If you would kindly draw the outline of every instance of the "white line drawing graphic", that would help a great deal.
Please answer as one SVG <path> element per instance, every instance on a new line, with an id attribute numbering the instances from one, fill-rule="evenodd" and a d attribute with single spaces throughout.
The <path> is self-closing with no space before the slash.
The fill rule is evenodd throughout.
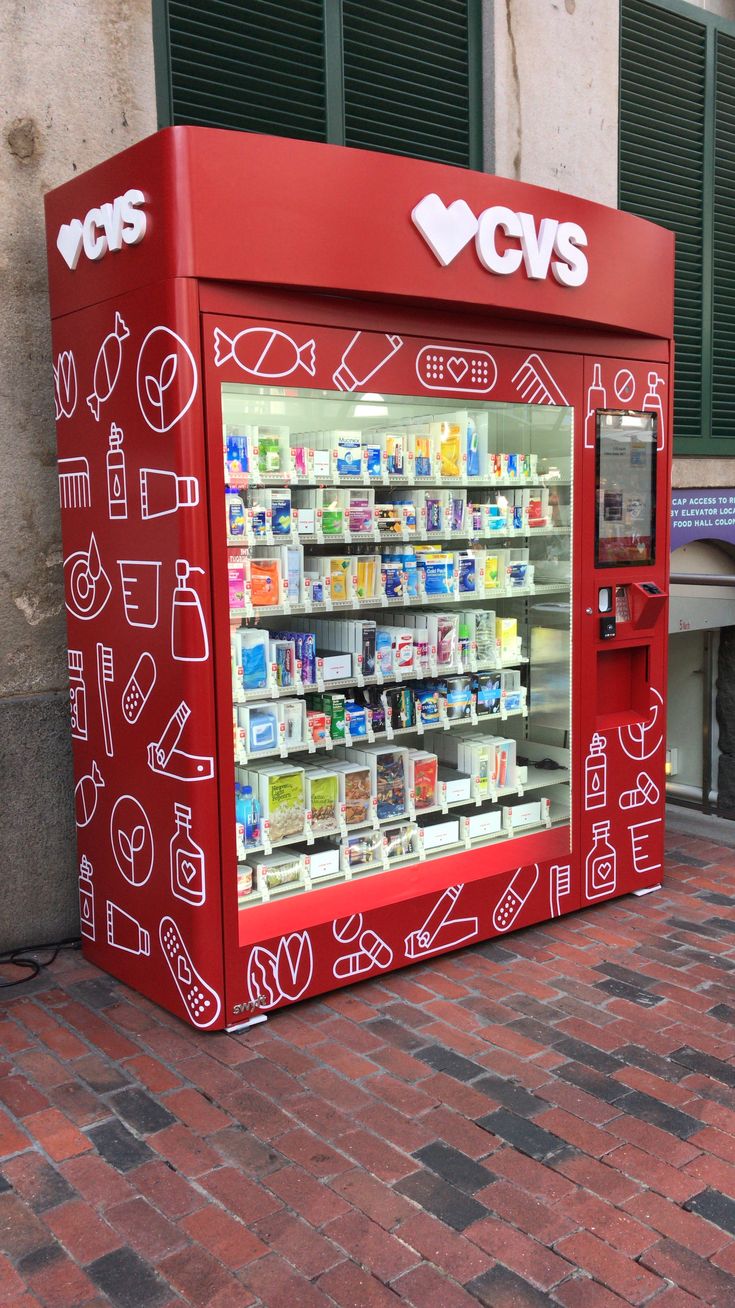
<path id="1" fill-rule="evenodd" d="M 493 913 L 492 922 L 495 929 L 499 932 L 504 932 L 508 930 L 514 925 L 537 883 L 539 878 L 539 866 L 535 864 L 528 867 L 522 867 L 518 869 L 498 901 Z"/>
<path id="2" fill-rule="evenodd" d="M 129 337 L 130 332 L 121 315 L 116 311 L 113 330 L 105 338 L 100 347 L 95 364 L 93 376 L 93 391 L 87 398 L 87 403 L 95 419 L 99 422 L 100 406 L 110 398 L 119 377 L 122 359 L 122 343 Z"/>
<path id="3" fill-rule="evenodd" d="M 410 218 L 442 266 L 447 267 L 477 233 L 478 221 L 466 201 L 459 199 L 446 206 L 436 193 L 429 193 L 413 209 Z"/>
<path id="4" fill-rule="evenodd" d="M 106 458 L 106 463 L 108 498 L 108 510 L 110 519 L 127 519 L 128 513 L 126 468 L 124 451 L 122 447 L 124 432 L 113 422 L 110 429 L 109 442 L 109 448 Z"/>
<path id="5" fill-rule="evenodd" d="M 114 665 L 112 648 L 98 642 L 96 647 L 97 665 L 97 676 L 103 731 L 105 751 L 108 757 L 112 758 L 114 754 L 107 687 L 114 681 Z"/>
<path id="6" fill-rule="evenodd" d="M 589 752 L 585 762 L 585 809 L 590 810 L 605 807 L 607 800 L 607 757 L 605 753 L 607 742 L 605 737 L 596 732 L 592 736 Z"/>
<path id="7" fill-rule="evenodd" d="M 128 624 L 134 627 L 154 628 L 158 625 L 159 603 L 159 578 L 161 563 L 157 561 L 141 560 L 120 560 L 118 565 L 120 569 L 125 616 Z"/>
<path id="8" fill-rule="evenodd" d="M 390 967 L 393 960 L 393 951 L 381 937 L 371 930 L 366 930 L 360 937 L 358 950 L 340 957 L 334 962 L 333 975 L 338 979 L 346 979 L 361 975 L 376 967 L 384 969 Z"/>
<path id="9" fill-rule="evenodd" d="M 638 874 L 643 875 L 659 871 L 662 866 L 659 854 L 652 847 L 657 828 L 661 825 L 662 818 L 657 818 L 632 825 L 629 830 L 630 836 L 634 871 Z"/>
<path id="10" fill-rule="evenodd" d="M 639 807 L 649 803 L 653 804 L 657 803 L 660 797 L 660 789 L 646 771 L 640 771 L 637 776 L 635 786 L 631 789 L 622 793 L 619 802 L 620 809 L 630 809 Z"/>
<path id="11" fill-rule="evenodd" d="M 630 407 L 634 399 L 636 390 L 635 378 L 630 370 L 626 368 L 622 368 L 616 373 L 613 384 L 616 397 L 618 401 Z"/>
<path id="12" fill-rule="evenodd" d="M 87 826 L 94 816 L 97 806 L 99 791 L 106 785 L 97 765 L 93 760 L 90 773 L 84 775 L 78 782 L 75 788 L 75 803 L 76 825 L 81 829 Z"/>
<path id="13" fill-rule="evenodd" d="M 272 1007 L 282 999 L 292 1001 L 299 999 L 309 987 L 313 974 L 313 955 L 311 941 L 307 931 L 294 933 L 280 939 L 275 953 L 260 944 L 253 948 L 248 961 L 246 977 L 250 998 L 255 1001 L 259 996 L 266 996 L 267 1004 L 258 1007 Z"/>
<path id="14" fill-rule="evenodd" d="M 107 944 L 113 948 L 138 956 L 150 957 L 150 934 L 132 915 L 113 902 L 108 900 L 106 906 Z"/>
<path id="15" fill-rule="evenodd" d="M 449 949 L 472 939 L 478 933 L 479 923 L 477 917 L 453 917 L 453 912 L 464 886 L 460 884 L 447 888 L 430 911 L 422 925 L 405 938 L 405 955 L 412 960 Z"/>
<path id="16" fill-rule="evenodd" d="M 71 271 L 75 270 L 81 253 L 83 241 L 83 223 L 77 218 L 73 218 L 71 222 L 60 226 L 56 242 L 57 248 Z"/>
<path id="17" fill-rule="evenodd" d="M 79 867 L 79 898 L 80 920 L 80 934 L 90 941 L 96 940 L 93 876 L 93 867 L 85 854 L 81 859 Z"/>
<path id="18" fill-rule="evenodd" d="M 588 900 L 606 897 L 614 893 L 617 883 L 617 853 L 609 840 L 610 822 L 604 821 L 592 825 L 593 845 L 586 859 L 586 896 Z"/>
<path id="19" fill-rule="evenodd" d="M 139 352 L 136 373 L 136 385 L 139 408 L 150 429 L 160 434 L 167 432 L 180 421 L 190 408 L 196 395 L 198 383 L 197 367 L 191 349 L 177 333 L 165 326 L 157 326 L 149 331 L 144 339 Z"/>
<path id="20" fill-rule="evenodd" d="M 83 456 L 77 456 L 58 460 L 58 472 L 60 507 L 65 509 L 91 508 L 91 495 L 89 466 L 87 458 Z"/>
<path id="21" fill-rule="evenodd" d="M 56 362 L 53 366 L 55 405 L 55 417 L 58 422 L 61 417 L 71 418 L 75 410 L 78 396 L 78 390 L 76 366 L 72 350 L 68 350 L 59 353 Z"/>
<path id="22" fill-rule="evenodd" d="M 75 617 L 84 621 L 92 620 L 100 614 L 110 597 L 112 586 L 102 564 L 94 533 L 91 533 L 88 549 L 77 551 L 64 560 L 63 567 L 66 574 L 65 605 L 68 611 Z"/>
<path id="23" fill-rule="evenodd" d="M 403 340 L 398 334 L 365 333 L 358 331 L 344 350 L 340 365 L 334 372 L 332 380 L 339 389 L 346 392 L 352 392 L 364 386 L 397 352 L 403 346 Z"/>
<path id="24" fill-rule="evenodd" d="M 217 367 L 232 359 L 245 373 L 265 379 L 277 379 L 289 376 L 299 367 L 303 367 L 309 376 L 314 377 L 316 370 L 315 356 L 316 342 L 310 338 L 301 346 L 283 331 L 267 327 L 251 327 L 243 330 L 233 337 L 229 337 L 219 328 L 214 328 L 214 360 Z"/>
<path id="25" fill-rule="evenodd" d="M 531 353 L 513 376 L 512 381 L 521 397 L 526 403 L 568 407 L 568 403 L 545 363 L 537 353 Z"/>
<path id="26" fill-rule="evenodd" d="M 334 920 L 332 926 L 333 935 L 338 942 L 343 943 L 351 943 L 357 939 L 363 928 L 363 917 L 361 913 L 357 913 L 344 918 Z"/>
<path id="27" fill-rule="evenodd" d="M 171 471 L 149 468 L 140 468 L 140 494 L 141 514 L 143 521 L 171 514 L 184 507 L 196 507 L 199 503 L 199 482 L 194 476 L 179 476 Z"/>
<path id="28" fill-rule="evenodd" d="M 562 911 L 561 900 L 571 893 L 571 872 L 570 865 L 560 865 L 552 864 L 550 868 L 550 914 L 552 918 L 560 916 Z"/>
<path id="29" fill-rule="evenodd" d="M 418 352 L 416 363 L 416 374 L 422 385 L 428 389 L 449 392 L 484 394 L 492 390 L 497 380 L 498 371 L 494 358 L 487 350 L 439 345 L 426 345 Z"/>
<path id="30" fill-rule="evenodd" d="M 206 899 L 205 858 L 204 852 L 194 840 L 191 834 L 192 808 L 176 803 L 174 809 L 176 824 L 176 830 L 170 844 L 170 867 L 172 892 L 174 896 L 195 907 L 202 905 Z"/>
<path id="31" fill-rule="evenodd" d="M 585 421 L 585 448 L 594 448 L 596 439 L 596 415 L 598 410 L 603 410 L 607 408 L 607 392 L 602 383 L 601 370 L 601 364 L 597 362 L 593 364 L 593 379 L 587 394 L 587 409 Z"/>
<path id="32" fill-rule="evenodd" d="M 191 715 L 191 709 L 183 700 L 171 716 L 158 741 L 149 743 L 147 752 L 149 768 L 158 774 L 186 782 L 193 782 L 211 779 L 214 772 L 214 763 L 212 757 L 190 755 L 177 747 L 186 724 Z"/>
<path id="33" fill-rule="evenodd" d="M 145 705 L 156 682 L 157 670 L 155 662 L 151 654 L 145 651 L 140 656 L 123 692 L 121 702 L 123 714 L 129 725 L 135 725 Z"/>
<path id="34" fill-rule="evenodd" d="M 87 740 L 88 734 L 87 699 L 86 685 L 84 677 L 84 658 L 82 650 L 68 649 L 68 664 L 70 696 L 71 737 L 81 740 Z"/>
<path id="35" fill-rule="evenodd" d="M 155 848 L 150 822 L 140 802 L 132 796 L 127 794 L 119 797 L 113 808 L 110 820 L 110 836 L 113 854 L 118 868 L 125 879 L 131 885 L 137 887 L 145 885 L 149 879 L 153 868 Z"/>
<path id="36" fill-rule="evenodd" d="M 658 416 L 657 431 L 657 451 L 663 451 L 665 444 L 665 422 L 662 399 L 658 392 L 658 386 L 665 386 L 665 379 L 654 371 L 650 371 L 648 375 L 648 390 L 644 399 L 642 407 L 643 411 L 652 412 Z"/>
<path id="37" fill-rule="evenodd" d="M 376 967 L 385 969 L 390 967 L 394 957 L 393 952 L 386 942 L 371 929 L 363 930 L 363 917 L 359 913 L 349 917 L 335 920 L 332 925 L 333 935 L 339 943 L 352 943 L 357 941 L 356 949 L 337 958 L 333 966 L 333 975 L 338 979 L 346 979 L 361 975 Z"/>
<path id="38" fill-rule="evenodd" d="M 192 586 L 188 584 L 192 573 L 204 574 L 204 569 L 192 566 L 186 559 L 177 559 L 175 567 L 176 573 L 176 584 L 173 596 L 171 634 L 171 652 L 174 660 L 185 662 L 203 662 L 209 658 L 209 642 L 207 629 L 199 596 Z"/>
<path id="39" fill-rule="evenodd" d="M 627 756 L 633 760 L 642 761 L 652 756 L 663 742 L 663 699 L 659 691 L 651 687 L 651 704 L 647 718 L 643 722 L 618 728 L 620 743 Z"/>
<path id="40" fill-rule="evenodd" d="M 159 938 L 162 950 L 186 1010 L 193 1024 L 202 1029 L 212 1026 L 220 1016 L 221 1001 L 214 989 L 201 977 L 194 965 L 179 928 L 171 917 L 163 917 L 159 927 Z"/>

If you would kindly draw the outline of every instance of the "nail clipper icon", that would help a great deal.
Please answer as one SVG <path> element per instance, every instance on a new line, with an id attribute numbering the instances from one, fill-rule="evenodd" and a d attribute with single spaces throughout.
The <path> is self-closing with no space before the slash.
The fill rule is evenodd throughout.
<path id="1" fill-rule="evenodd" d="M 453 918 L 451 914 L 461 893 L 463 885 L 451 886 L 444 892 L 419 929 L 410 933 L 405 940 L 405 951 L 408 958 L 415 959 L 449 949 L 473 938 L 477 933 L 479 924 L 477 917 Z"/>
<path id="2" fill-rule="evenodd" d="M 210 779 L 213 775 L 214 768 L 213 759 L 209 757 L 191 755 L 177 748 L 184 728 L 191 714 L 189 706 L 182 701 L 168 722 L 159 740 L 148 744 L 148 765 L 154 772 L 183 781 L 196 781 Z"/>

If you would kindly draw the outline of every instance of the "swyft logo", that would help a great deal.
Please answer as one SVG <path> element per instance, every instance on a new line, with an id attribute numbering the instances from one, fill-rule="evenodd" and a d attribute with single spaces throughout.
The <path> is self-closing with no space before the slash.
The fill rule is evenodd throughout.
<path id="1" fill-rule="evenodd" d="M 477 218 L 465 200 L 459 199 L 446 206 L 437 194 L 431 193 L 423 198 L 412 210 L 412 221 L 441 265 L 447 267 L 474 237 L 479 262 L 490 272 L 497 275 L 513 275 L 523 264 L 529 279 L 545 280 L 550 272 L 558 283 L 567 287 L 580 287 L 587 279 L 589 265 L 583 248 L 589 243 L 584 229 L 576 223 L 549 218 L 538 221 L 529 213 L 517 212 L 500 205 L 487 208 Z"/>
<path id="2" fill-rule="evenodd" d="M 108 251 L 115 252 L 120 251 L 123 245 L 135 245 L 145 237 L 147 222 L 146 215 L 141 207 L 146 199 L 139 189 L 130 189 L 110 202 L 90 209 L 82 219 L 76 218 L 60 226 L 56 241 L 57 248 L 70 270 L 76 270 L 82 251 L 90 261 L 99 261 Z"/>

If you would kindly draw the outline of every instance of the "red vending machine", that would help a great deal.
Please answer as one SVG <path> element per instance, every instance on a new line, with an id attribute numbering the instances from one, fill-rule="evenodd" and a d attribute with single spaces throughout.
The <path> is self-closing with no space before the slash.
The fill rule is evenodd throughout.
<path id="1" fill-rule="evenodd" d="M 446 166 L 299 141 L 184 127 L 164 130 L 48 195 L 47 223 L 82 933 L 88 958 L 202 1030 L 237 1026 L 264 1011 L 660 882 L 662 876 L 673 279 L 673 235 L 631 216 L 562 194 Z"/>

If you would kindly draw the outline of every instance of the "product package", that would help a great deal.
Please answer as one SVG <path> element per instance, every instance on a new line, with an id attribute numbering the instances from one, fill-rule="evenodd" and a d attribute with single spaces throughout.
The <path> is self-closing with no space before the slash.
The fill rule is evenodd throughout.
<path id="1" fill-rule="evenodd" d="M 304 769 L 305 791 L 305 800 L 307 815 L 313 834 L 322 836 L 336 833 L 339 827 L 339 783 L 337 773 L 331 770 L 308 767 Z"/>
<path id="2" fill-rule="evenodd" d="M 269 840 L 273 843 L 300 834 L 304 829 L 305 805 L 305 786 L 303 769 L 295 766 L 282 765 L 262 768 L 255 774 L 258 778 L 259 794 L 264 824 L 268 823 Z"/>

